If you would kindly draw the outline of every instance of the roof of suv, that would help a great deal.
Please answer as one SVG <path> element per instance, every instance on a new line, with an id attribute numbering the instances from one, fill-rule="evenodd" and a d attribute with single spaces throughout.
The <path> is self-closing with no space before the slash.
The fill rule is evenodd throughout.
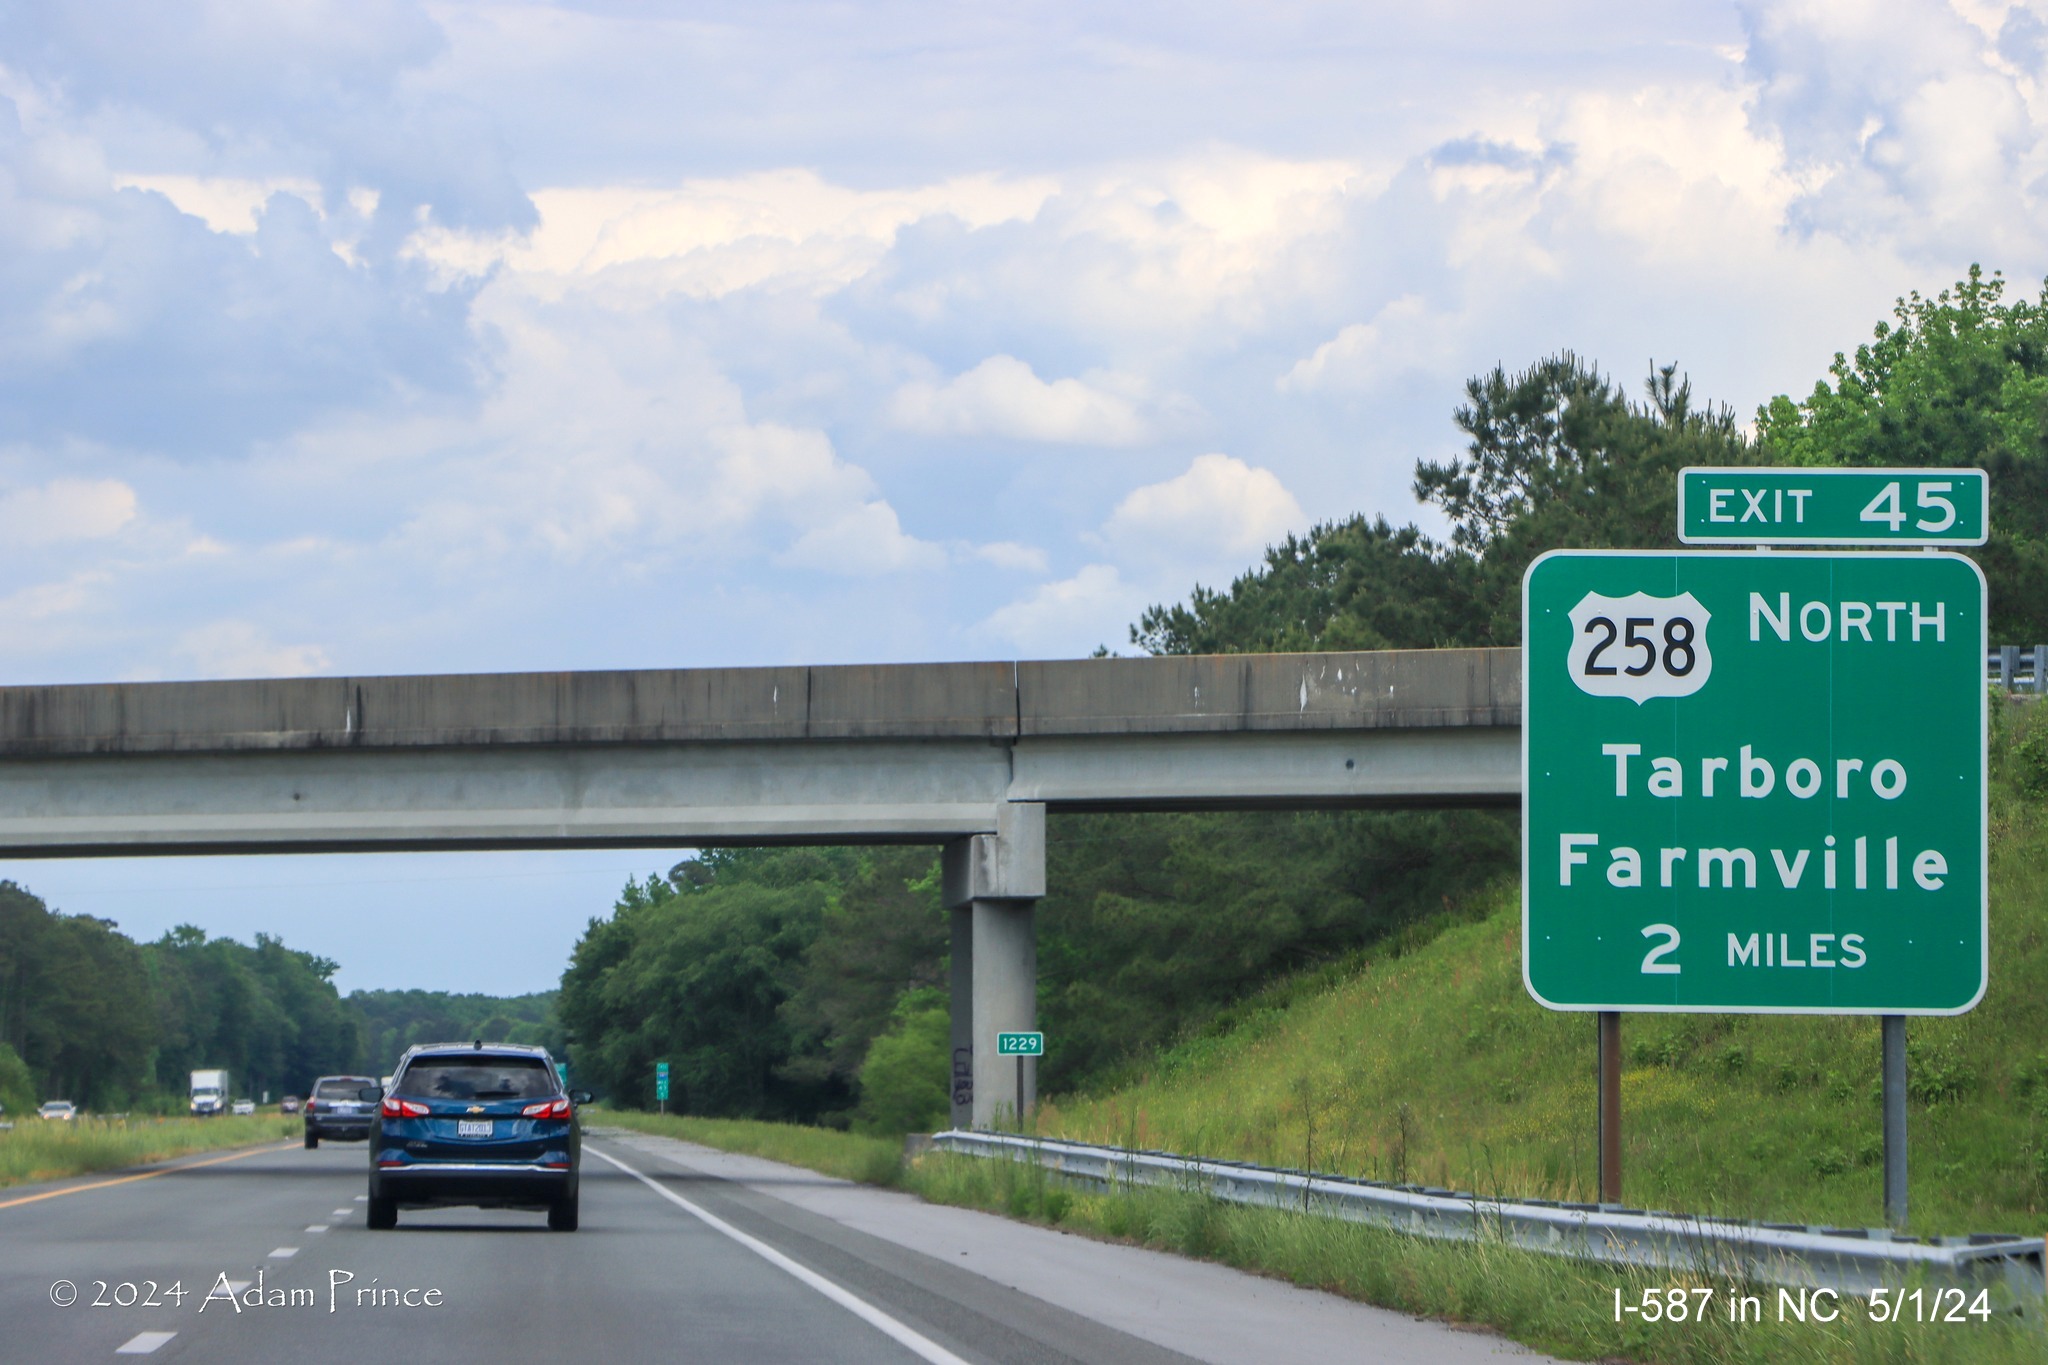
<path id="1" fill-rule="evenodd" d="M 400 1062 L 419 1055 L 458 1053 L 470 1054 L 485 1053 L 501 1056 L 508 1055 L 520 1055 L 544 1058 L 548 1056 L 547 1049 L 539 1046 L 504 1043 L 449 1042 L 445 1043 L 417 1044 L 407 1049 Z"/>

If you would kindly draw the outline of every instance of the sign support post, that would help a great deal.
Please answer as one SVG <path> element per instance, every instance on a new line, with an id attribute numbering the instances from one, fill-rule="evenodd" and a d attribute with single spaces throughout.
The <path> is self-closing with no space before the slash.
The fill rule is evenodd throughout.
<path id="1" fill-rule="evenodd" d="M 1882 1109 L 1885 1219 L 1892 1228 L 1904 1230 L 1908 1218 L 1906 1100 L 1907 1078 L 1906 1017 L 1894 1014 L 1881 1016 L 1882 1042 Z"/>
<path id="2" fill-rule="evenodd" d="M 1598 1203 L 1619 1205 L 1622 1201 L 1621 1090 L 1621 1014 L 1617 1011 L 1600 1011 L 1598 1015 Z"/>

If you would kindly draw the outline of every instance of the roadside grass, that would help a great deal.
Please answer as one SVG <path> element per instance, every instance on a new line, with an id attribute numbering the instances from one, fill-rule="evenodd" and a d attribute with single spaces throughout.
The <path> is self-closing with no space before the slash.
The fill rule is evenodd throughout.
<path id="1" fill-rule="evenodd" d="M 1844 1365 L 1848 1362 L 2037 1363 L 2048 1349 L 2040 1313 L 2022 1320 L 2005 1309 L 1961 1323 L 1873 1323 L 1860 1300 L 1841 1300 L 1835 1322 L 1779 1320 L 1778 1289 L 1710 1275 L 1614 1268 L 1524 1251 L 1497 1241 L 1438 1242 L 1316 1215 L 1227 1204 L 1200 1192 L 1137 1188 L 1090 1192 L 1064 1186 L 1041 1167 L 930 1152 L 909 1166 L 903 1184 L 933 1202 L 985 1209 L 1096 1236 L 1202 1258 L 1411 1314 L 1490 1327 L 1532 1348 L 1573 1359 L 1630 1359 L 1685 1365 Z M 1638 1313 L 1616 1323 L 1616 1290 L 1624 1303 L 1641 1304 L 1646 1293 L 1711 1288 L 1705 1317 L 1691 1316 L 1701 1298 L 1687 1295 L 1688 1321 L 1644 1323 Z M 1729 1302 L 1737 1294 L 1757 1296 L 1760 1321 L 1730 1321 Z"/>
<path id="2" fill-rule="evenodd" d="M 1512 882 L 1495 888 L 1432 939 L 1389 946 L 1311 992 L 1283 985 L 1274 1008 L 1249 1001 L 1228 1031 L 1191 1040 L 1156 1057 L 1141 1080 L 1113 1092 L 1048 1100 L 1034 1116 L 1037 1133 L 1503 1195 L 1588 1200 L 1596 1187 L 1595 1018 L 1537 1007 L 1520 981 L 1519 896 Z M 1879 1023 L 1873 1018 L 1717 1015 L 1636 1015 L 1623 1020 L 1624 1196 L 1633 1206 L 1860 1227 L 1882 1223 Z M 1910 1229 L 1916 1233 L 2041 1233 L 2048 1200 L 2048 758 L 2048 706 L 2002 709 L 1993 739 L 1990 991 L 1970 1015 L 1909 1021 Z"/>
<path id="3" fill-rule="evenodd" d="M 639 1132 L 681 1139 L 727 1151 L 759 1156 L 857 1182 L 887 1186 L 897 1184 L 902 1167 L 902 1141 L 868 1137 L 842 1131 L 752 1120 L 720 1119 L 592 1108 L 587 1112 L 586 1123 L 591 1126 L 611 1125 Z"/>
<path id="4" fill-rule="evenodd" d="M 110 1119 L 87 1117 L 70 1122 L 20 1120 L 11 1131 L 0 1131 L 0 1188 L 140 1166 L 196 1152 L 252 1146 L 300 1136 L 300 1120 L 272 1115 L 245 1116 Z"/>

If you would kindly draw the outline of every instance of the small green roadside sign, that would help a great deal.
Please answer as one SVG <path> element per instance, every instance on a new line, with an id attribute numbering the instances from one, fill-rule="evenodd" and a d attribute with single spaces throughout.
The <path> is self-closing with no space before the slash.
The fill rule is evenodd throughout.
<path id="1" fill-rule="evenodd" d="M 658 1062 L 656 1068 L 656 1097 L 658 1101 L 665 1101 L 669 1098 L 670 1084 L 670 1068 L 668 1062 Z"/>
<path id="2" fill-rule="evenodd" d="M 1982 545 L 1987 541 L 1990 487 L 1985 471 L 1974 469 L 1751 467 L 1688 467 L 1680 471 L 1678 486 L 1678 535 L 1685 544 L 1761 544 L 1827 546 L 1891 546 Z"/>
<path id="3" fill-rule="evenodd" d="M 1023 1056 L 1038 1057 L 1044 1055 L 1044 1033 L 1035 1031 L 1021 1032 L 999 1032 L 997 1036 L 997 1051 L 999 1056 Z"/>
<path id="4" fill-rule="evenodd" d="M 1985 587 L 1969 559 L 1939 552 L 1819 553 L 1556 551 L 1532 563 L 1524 582 L 1523 868 L 1525 985 L 1539 1002 L 1556 1009 L 1911 1014 L 1960 1014 L 1981 999 L 1988 973 L 1985 775 Z"/>

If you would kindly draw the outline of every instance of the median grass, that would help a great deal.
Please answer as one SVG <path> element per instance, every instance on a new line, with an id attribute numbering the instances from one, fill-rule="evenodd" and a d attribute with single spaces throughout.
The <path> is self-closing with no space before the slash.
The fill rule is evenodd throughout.
<path id="1" fill-rule="evenodd" d="M 238 1117 L 109 1119 L 86 1117 L 68 1123 L 24 1118 L 9 1131 L 0 1131 L 0 1188 L 141 1166 L 197 1152 L 253 1146 L 300 1136 L 300 1120 L 272 1115 Z"/>

